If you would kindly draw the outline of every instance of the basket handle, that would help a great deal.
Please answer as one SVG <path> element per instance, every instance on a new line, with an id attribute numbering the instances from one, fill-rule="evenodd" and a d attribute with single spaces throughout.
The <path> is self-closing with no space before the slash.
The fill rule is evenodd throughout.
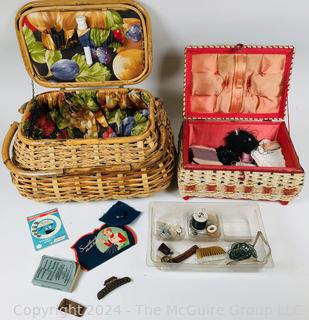
<path id="1" fill-rule="evenodd" d="M 21 175 L 29 177 L 37 177 L 67 175 L 72 175 L 98 173 L 103 173 L 120 172 L 129 171 L 133 169 L 139 169 L 144 164 L 117 164 L 110 166 L 104 166 L 80 168 L 66 168 L 62 169 L 34 171 L 22 169 L 17 166 L 13 162 L 10 157 L 10 147 L 14 136 L 18 128 L 19 124 L 18 122 L 13 122 L 8 131 L 5 137 L 2 147 L 2 158 L 3 162 L 11 173 L 14 174 Z M 166 128 L 161 125 L 159 129 L 160 133 L 160 149 L 163 151 L 166 147 Z M 148 162 L 147 160 L 148 165 L 155 163 L 158 159 L 152 159 Z"/>

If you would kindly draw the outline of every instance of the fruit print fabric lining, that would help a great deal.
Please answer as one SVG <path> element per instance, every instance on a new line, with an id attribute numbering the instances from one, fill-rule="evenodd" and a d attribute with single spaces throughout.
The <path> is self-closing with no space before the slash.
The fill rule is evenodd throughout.
<path id="1" fill-rule="evenodd" d="M 142 23 L 137 13 L 132 10 L 102 10 L 100 11 L 68 11 L 64 12 L 50 11 L 29 13 L 23 20 L 23 34 L 32 64 L 37 75 L 41 79 L 51 82 L 94 82 L 120 80 L 131 80 L 140 76 L 145 69 L 144 54 L 143 32 Z M 88 37 L 91 55 L 92 64 L 87 64 L 84 52 L 84 36 Z M 81 32 L 78 27 L 75 19 L 80 16 L 85 16 L 87 23 L 88 29 Z"/>
<path id="2" fill-rule="evenodd" d="M 117 92 L 107 92 L 103 90 L 94 91 L 90 90 L 67 92 L 50 92 L 40 95 L 33 99 L 30 111 L 25 115 L 26 119 L 23 124 L 23 132 L 26 137 L 33 139 L 46 139 L 101 138 L 120 137 L 135 136 L 143 134 L 148 128 L 150 123 L 149 117 L 150 115 L 149 110 L 151 98 L 146 92 L 138 90 L 128 90 Z"/>

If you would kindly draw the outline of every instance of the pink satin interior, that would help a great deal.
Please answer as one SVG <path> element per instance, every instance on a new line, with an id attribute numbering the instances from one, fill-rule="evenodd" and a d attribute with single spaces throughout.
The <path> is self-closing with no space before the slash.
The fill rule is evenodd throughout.
<path id="1" fill-rule="evenodd" d="M 210 113 L 214 112 L 233 113 L 276 113 L 279 109 L 286 60 L 286 54 L 203 54 L 192 54 L 192 81 L 191 104 L 191 111 L 198 113 Z"/>
<path id="2" fill-rule="evenodd" d="M 236 129 L 241 129 L 246 130 L 254 134 L 257 139 L 259 140 L 263 139 L 276 140 L 280 143 L 286 163 L 286 167 L 299 169 L 301 168 L 294 148 L 286 127 L 283 122 L 272 123 L 268 122 L 257 123 L 251 122 L 236 123 L 224 121 L 220 122 L 213 122 L 194 120 L 187 120 L 185 123 L 185 152 L 188 152 L 189 145 L 200 145 L 215 148 L 225 144 L 224 139 L 228 133 Z"/>

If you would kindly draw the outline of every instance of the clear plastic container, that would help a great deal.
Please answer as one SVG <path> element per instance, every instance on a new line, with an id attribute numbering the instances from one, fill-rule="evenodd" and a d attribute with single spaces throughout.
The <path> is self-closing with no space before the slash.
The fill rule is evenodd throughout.
<path id="1" fill-rule="evenodd" d="M 148 265 L 167 270 L 188 270 L 211 271 L 219 270 L 244 271 L 253 271 L 265 267 L 273 266 L 271 251 L 265 232 L 260 212 L 259 206 L 254 204 L 220 203 L 195 203 L 173 202 L 151 202 L 149 210 L 150 217 L 149 240 L 147 259 Z M 185 259 L 179 256 L 189 250 Z"/>

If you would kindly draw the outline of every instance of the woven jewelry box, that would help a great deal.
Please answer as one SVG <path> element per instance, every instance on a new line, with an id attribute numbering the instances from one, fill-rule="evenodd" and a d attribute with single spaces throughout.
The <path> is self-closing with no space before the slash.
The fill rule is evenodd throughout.
<path id="1" fill-rule="evenodd" d="M 190 197 L 204 197 L 279 201 L 285 205 L 298 195 L 304 183 L 304 173 L 290 137 L 289 130 L 284 120 L 287 108 L 289 82 L 294 52 L 294 48 L 290 46 L 245 46 L 240 44 L 235 46 L 220 46 L 186 47 L 185 53 L 183 125 L 179 137 L 178 185 L 181 196 L 186 199 Z M 227 142 L 236 141 L 234 137 L 245 132 L 250 141 L 255 140 L 258 148 L 242 155 L 242 157 L 260 156 L 262 165 L 258 165 L 254 158 L 252 163 L 239 160 L 223 164 L 217 159 L 223 156 L 235 156 L 235 151 L 242 143 L 226 146 Z M 275 155 L 273 150 L 255 154 L 251 152 L 259 152 L 263 141 L 269 145 L 278 146 L 280 153 Z M 203 157 L 208 160 L 199 159 Z"/>
<path id="2" fill-rule="evenodd" d="M 22 195 L 34 200 L 55 202 L 144 197 L 167 188 L 172 179 L 174 166 L 174 143 L 168 118 L 161 101 L 154 98 L 147 90 L 132 88 L 123 88 L 124 85 L 132 85 L 140 82 L 148 76 L 152 67 L 152 51 L 150 19 L 144 8 L 134 1 L 107 0 L 103 1 L 67 1 L 43 1 L 31 2 L 20 9 L 16 16 L 16 33 L 26 69 L 32 80 L 45 87 L 59 89 L 36 95 L 21 108 L 23 115 L 20 123 L 13 123 L 7 134 L 2 147 L 3 160 L 11 173 L 12 181 Z M 9 148 L 12 143 L 12 155 Z"/>

